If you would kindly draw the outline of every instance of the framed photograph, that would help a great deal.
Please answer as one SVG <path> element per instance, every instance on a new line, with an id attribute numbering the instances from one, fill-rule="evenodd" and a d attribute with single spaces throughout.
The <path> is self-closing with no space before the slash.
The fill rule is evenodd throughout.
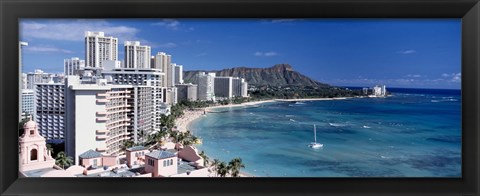
<path id="1" fill-rule="evenodd" d="M 376 195 L 479 195 L 479 117 L 478 98 L 480 5 L 477 0 L 461 1 L 307 1 L 303 2 L 267 1 L 141 1 L 20 1 L 1 2 L 1 34 L 2 44 L 1 89 L 1 193 L 7 195 L 98 194 L 133 195 L 167 195 L 171 194 L 240 195 L 343 195 L 347 194 Z"/>

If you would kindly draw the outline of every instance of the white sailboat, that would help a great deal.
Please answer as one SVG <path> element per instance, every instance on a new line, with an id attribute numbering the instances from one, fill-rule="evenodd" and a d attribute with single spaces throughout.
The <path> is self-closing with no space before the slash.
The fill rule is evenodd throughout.
<path id="1" fill-rule="evenodd" d="M 323 144 L 319 143 L 317 143 L 316 138 L 316 126 L 314 123 L 314 142 L 310 143 L 309 146 L 309 147 L 314 148 L 319 148 L 323 147 Z"/>

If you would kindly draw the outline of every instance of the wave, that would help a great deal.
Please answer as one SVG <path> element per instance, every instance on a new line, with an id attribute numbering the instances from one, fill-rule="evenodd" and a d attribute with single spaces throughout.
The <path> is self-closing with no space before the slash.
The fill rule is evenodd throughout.
<path id="1" fill-rule="evenodd" d="M 364 125 L 363 128 L 367 128 L 365 129 L 371 128 L 371 127 Z"/>
<path id="2" fill-rule="evenodd" d="M 342 127 L 347 126 L 347 124 L 337 123 L 329 123 L 330 126 L 338 127 Z"/>
<path id="3" fill-rule="evenodd" d="M 434 103 L 443 102 L 455 102 L 460 100 L 456 99 L 450 98 L 448 99 L 442 99 L 432 100 L 430 101 Z"/>

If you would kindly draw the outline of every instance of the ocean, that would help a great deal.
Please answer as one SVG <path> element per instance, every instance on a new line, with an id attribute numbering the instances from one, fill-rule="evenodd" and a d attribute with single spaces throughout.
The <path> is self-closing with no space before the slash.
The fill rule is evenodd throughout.
<path id="1" fill-rule="evenodd" d="M 227 162 L 236 157 L 240 157 L 245 165 L 244 172 L 260 177 L 461 177 L 461 90 L 407 89 L 398 89 L 388 88 L 393 95 L 385 98 L 354 98 L 342 100 L 267 103 L 255 106 L 216 109 L 222 113 L 211 113 L 194 121 L 188 129 L 201 138 L 204 142 L 196 147 L 211 157 Z M 315 123 L 317 132 L 317 142 L 322 143 L 324 148 L 312 149 L 307 145 L 314 140 L 313 127 Z"/>

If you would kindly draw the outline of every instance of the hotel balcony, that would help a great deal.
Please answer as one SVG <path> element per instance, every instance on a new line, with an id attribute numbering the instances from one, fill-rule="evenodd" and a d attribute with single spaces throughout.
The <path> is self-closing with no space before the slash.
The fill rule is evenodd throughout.
<path id="1" fill-rule="evenodd" d="M 110 101 L 107 99 L 99 99 L 95 101 L 98 103 L 107 103 Z"/>
<path id="2" fill-rule="evenodd" d="M 96 148 L 96 151 L 99 152 L 105 152 L 106 150 L 106 148 L 102 147 L 100 148 Z"/>
<path id="3" fill-rule="evenodd" d="M 97 117 L 96 120 L 99 121 L 106 121 L 110 119 L 106 117 L 105 117 Z"/>
<path id="4" fill-rule="evenodd" d="M 105 111 L 98 111 L 97 110 L 96 115 L 107 115 L 107 112 Z"/>
<path id="5" fill-rule="evenodd" d="M 108 137 L 105 135 L 97 135 L 96 138 L 98 140 L 104 140 Z"/>
<path id="6" fill-rule="evenodd" d="M 97 96 L 102 97 L 107 97 L 110 96 L 106 93 L 97 93 Z"/>
<path id="7" fill-rule="evenodd" d="M 96 130 L 96 133 L 99 134 L 105 134 L 109 132 L 108 130 Z"/>

